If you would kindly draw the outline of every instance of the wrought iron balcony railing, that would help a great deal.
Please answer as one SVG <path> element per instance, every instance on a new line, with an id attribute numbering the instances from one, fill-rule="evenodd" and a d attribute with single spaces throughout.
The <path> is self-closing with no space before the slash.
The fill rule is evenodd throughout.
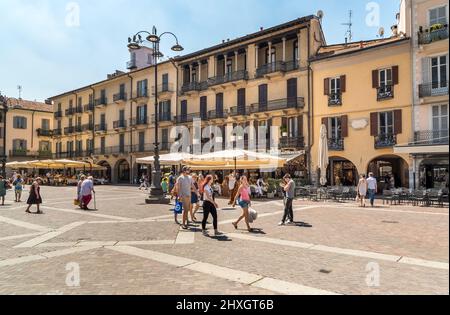
<path id="1" fill-rule="evenodd" d="M 328 139 L 328 147 L 330 151 L 344 151 L 344 139 L 342 138 L 330 138 L 332 139 Z"/>
<path id="2" fill-rule="evenodd" d="M 171 93 L 175 91 L 174 86 L 172 83 L 164 83 L 159 85 L 158 84 L 157 90 L 158 94 L 167 93 Z M 155 86 L 152 86 L 152 94 L 155 95 Z"/>
<path id="3" fill-rule="evenodd" d="M 146 125 L 150 122 L 149 121 L 148 117 L 134 117 L 136 118 L 132 118 L 130 122 L 130 125 L 133 127 L 139 126 Z"/>
<path id="4" fill-rule="evenodd" d="M 82 114 L 83 112 L 83 106 L 79 105 L 77 107 L 76 105 L 75 112 L 77 114 Z"/>
<path id="5" fill-rule="evenodd" d="M 94 104 L 86 104 L 88 105 L 84 105 L 84 112 L 93 112 L 94 108 Z"/>
<path id="6" fill-rule="evenodd" d="M 37 128 L 37 133 L 39 137 L 49 137 L 53 136 L 53 131 L 51 130 L 39 128 L 38 130 Z"/>
<path id="7" fill-rule="evenodd" d="M 62 129 L 54 129 L 52 133 L 53 136 L 62 136 Z"/>
<path id="8" fill-rule="evenodd" d="M 76 109 L 75 107 L 71 107 L 65 110 L 65 115 L 67 116 L 71 116 L 75 114 L 76 113 Z"/>
<path id="9" fill-rule="evenodd" d="M 58 119 L 63 117 L 63 113 L 62 111 L 58 111 L 54 113 L 54 115 L 55 119 Z"/>
<path id="10" fill-rule="evenodd" d="M 379 87 L 377 90 L 377 100 L 380 101 L 381 101 L 394 98 L 394 86 L 392 85 L 386 85 Z"/>
<path id="11" fill-rule="evenodd" d="M 104 124 L 99 124 L 95 125 L 95 132 L 107 132 L 108 128 L 107 130 L 107 125 L 106 123 Z"/>
<path id="12" fill-rule="evenodd" d="M 123 129 L 127 128 L 127 121 L 125 120 L 117 120 L 119 121 L 114 121 L 113 124 L 113 128 L 116 129 Z"/>
<path id="13" fill-rule="evenodd" d="M 305 148 L 304 137 L 299 137 L 281 137 L 279 142 L 280 146 L 281 149 L 292 148 L 301 149 Z"/>
<path id="14" fill-rule="evenodd" d="M 448 95 L 449 90 L 448 87 L 448 81 L 435 81 L 437 82 L 420 84 L 419 87 L 419 98 L 434 96 L 439 96 Z"/>
<path id="15" fill-rule="evenodd" d="M 75 127 L 68 127 L 64 128 L 64 134 L 66 135 L 70 135 L 74 133 L 75 133 Z"/>
<path id="16" fill-rule="evenodd" d="M 173 119 L 173 114 L 171 113 L 163 112 L 158 114 L 158 121 L 161 122 L 171 122 Z M 151 123 L 154 124 L 156 120 L 156 115 L 152 115 L 151 119 Z"/>
<path id="17" fill-rule="evenodd" d="M 82 127 L 83 132 L 92 131 L 96 130 L 95 129 L 95 126 L 91 123 L 89 124 L 84 124 Z"/>
<path id="18" fill-rule="evenodd" d="M 227 117 L 227 116 L 224 110 L 220 111 L 213 110 L 208 112 L 208 119 L 222 119 Z"/>
<path id="19" fill-rule="evenodd" d="M 375 137 L 375 149 L 387 148 L 395 146 L 397 143 L 397 136 L 393 134 L 381 134 Z"/>
<path id="20" fill-rule="evenodd" d="M 413 141 L 412 142 L 413 145 L 448 145 L 449 143 L 449 130 L 429 130 L 427 131 L 421 131 L 415 132 Z"/>
<path id="21" fill-rule="evenodd" d="M 94 104 L 96 105 L 94 106 L 106 106 L 108 103 L 108 101 L 106 97 L 102 98 L 100 98 L 95 100 Z"/>
<path id="22" fill-rule="evenodd" d="M 123 93 L 118 93 L 113 95 L 113 100 L 115 103 L 126 102 L 127 100 L 127 93 L 121 92 Z"/>
<path id="23" fill-rule="evenodd" d="M 208 79 L 208 85 L 211 86 L 232 82 L 243 80 L 248 80 L 248 71 L 244 70 L 241 70 L 229 73 L 228 73 L 224 75 L 213 77 Z"/>
<path id="24" fill-rule="evenodd" d="M 424 32 L 419 32 L 418 35 L 419 44 L 422 45 L 430 44 L 430 43 L 450 38 L 449 37 L 448 25 L 444 25 L 441 29 L 433 30 L 434 31 L 427 30 Z"/>
<path id="25" fill-rule="evenodd" d="M 200 113 L 190 113 L 192 114 L 180 115 L 175 117 L 176 124 L 177 123 L 188 123 L 193 121 L 195 117 L 196 118 L 200 118 Z"/>
<path id="26" fill-rule="evenodd" d="M 192 91 L 199 91 L 206 90 L 208 87 L 208 82 L 206 81 L 202 82 L 193 82 L 185 83 L 181 88 L 181 92 L 184 93 Z"/>
<path id="27" fill-rule="evenodd" d="M 328 105 L 331 106 L 338 106 L 342 105 L 342 93 L 331 93 L 328 98 Z"/>
<path id="28" fill-rule="evenodd" d="M 277 61 L 275 62 L 269 63 L 264 65 L 260 67 L 256 70 L 256 77 L 259 78 L 271 73 L 280 72 L 285 72 L 286 70 L 286 63 L 282 61 Z"/>
<path id="29" fill-rule="evenodd" d="M 154 144 L 137 144 L 132 146 L 132 151 L 135 152 L 143 153 L 146 152 L 153 152 L 155 147 Z"/>

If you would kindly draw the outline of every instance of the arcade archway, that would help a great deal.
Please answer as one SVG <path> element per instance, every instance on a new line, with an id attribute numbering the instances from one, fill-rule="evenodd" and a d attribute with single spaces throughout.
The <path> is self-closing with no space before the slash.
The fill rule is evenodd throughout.
<path id="1" fill-rule="evenodd" d="M 409 188 L 409 167 L 407 162 L 402 158 L 398 156 L 394 155 L 385 155 L 372 160 L 369 164 L 367 173 L 373 173 L 377 179 L 379 183 L 380 190 L 386 190 L 390 189 L 394 187 L 402 187 Z"/>
<path id="2" fill-rule="evenodd" d="M 338 157 L 331 157 L 329 163 L 327 178 L 328 184 L 332 186 L 356 186 L 358 181 L 358 171 L 355 165 L 350 161 L 344 158 Z"/>
<path id="3" fill-rule="evenodd" d="M 128 161 L 124 159 L 117 161 L 116 167 L 117 181 L 120 183 L 130 183 L 130 178 L 131 174 L 130 165 Z"/>

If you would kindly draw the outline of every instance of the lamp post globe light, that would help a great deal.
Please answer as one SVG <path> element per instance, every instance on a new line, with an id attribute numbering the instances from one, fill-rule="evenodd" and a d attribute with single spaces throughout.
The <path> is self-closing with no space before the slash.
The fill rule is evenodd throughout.
<path id="1" fill-rule="evenodd" d="M 152 44 L 155 74 L 154 83 L 155 89 L 154 94 L 155 92 L 155 132 L 154 155 L 154 165 L 152 175 L 152 183 L 150 189 L 150 194 L 146 201 L 147 204 L 164 204 L 169 202 L 164 196 L 161 184 L 162 177 L 159 152 L 159 130 L 158 95 L 158 58 L 160 58 L 164 55 L 160 51 L 159 44 L 160 46 L 161 38 L 165 35 L 170 35 L 174 37 L 176 44 L 171 49 L 176 52 L 180 52 L 185 49 L 179 44 L 177 36 L 171 32 L 164 32 L 159 35 L 155 26 L 153 26 L 152 32 L 144 31 L 140 31 L 133 36 L 128 38 L 128 48 L 131 50 L 135 50 L 139 49 L 147 42 Z"/>
<path id="2" fill-rule="evenodd" d="M 8 108 L 8 100 L 6 96 L 2 96 L 0 92 L 0 111 L 2 112 L 3 120 L 3 148 L 0 152 L 1 172 L 2 175 L 5 179 L 6 175 L 6 165 L 7 161 L 6 148 L 6 123 Z"/>

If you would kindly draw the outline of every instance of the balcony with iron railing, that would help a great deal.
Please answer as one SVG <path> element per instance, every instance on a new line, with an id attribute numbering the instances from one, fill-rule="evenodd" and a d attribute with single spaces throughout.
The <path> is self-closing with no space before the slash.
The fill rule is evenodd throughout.
<path id="1" fill-rule="evenodd" d="M 140 89 L 142 90 L 133 91 L 132 96 L 132 100 L 141 100 L 148 99 L 149 97 L 149 93 L 148 89 Z"/>
<path id="2" fill-rule="evenodd" d="M 62 136 L 62 129 L 55 129 L 52 131 L 52 135 L 55 136 Z"/>
<path id="3" fill-rule="evenodd" d="M 172 93 L 175 92 L 174 84 L 170 83 L 165 83 L 158 85 L 157 90 L 158 94 Z M 152 95 L 155 95 L 155 86 L 152 86 Z"/>
<path id="4" fill-rule="evenodd" d="M 148 125 L 149 121 L 148 117 L 135 117 L 130 120 L 130 126 L 135 127 L 139 126 L 143 126 Z"/>
<path id="5" fill-rule="evenodd" d="M 331 93 L 328 98 L 328 105 L 331 106 L 341 106 L 342 104 L 342 93 Z"/>
<path id="6" fill-rule="evenodd" d="M 61 111 L 56 111 L 54 114 L 54 118 L 57 119 L 59 119 L 63 117 L 63 112 Z"/>
<path id="7" fill-rule="evenodd" d="M 183 123 L 187 123 L 194 122 L 192 121 L 196 118 L 200 118 L 200 113 L 193 113 L 189 114 L 181 115 L 175 117 L 175 120 L 177 124 Z"/>
<path id="8" fill-rule="evenodd" d="M 94 149 L 94 155 L 109 155 L 126 154 L 131 153 L 131 151 L 132 147 L 128 145 L 118 145 L 120 146 L 116 146 L 99 148 Z"/>
<path id="9" fill-rule="evenodd" d="M 65 127 L 64 130 L 64 135 L 73 135 L 71 134 L 75 133 L 75 127 Z"/>
<path id="10" fill-rule="evenodd" d="M 202 82 L 191 82 L 183 84 L 183 85 L 181 88 L 181 92 L 184 93 L 196 91 L 200 91 L 205 90 L 208 88 L 208 82 L 206 81 Z"/>
<path id="11" fill-rule="evenodd" d="M 158 115 L 158 122 L 172 122 L 174 117 L 172 113 L 164 112 L 160 112 Z M 152 115 L 151 118 L 151 122 L 153 125 L 156 121 L 156 115 Z"/>
<path id="12" fill-rule="evenodd" d="M 71 107 L 65 110 L 65 116 L 72 116 L 76 113 L 76 109 L 75 107 Z"/>
<path id="13" fill-rule="evenodd" d="M 113 127 L 115 130 L 126 129 L 127 127 L 127 122 L 124 118 L 123 120 L 118 120 L 113 122 Z"/>
<path id="14" fill-rule="evenodd" d="M 418 40 L 420 45 L 424 45 L 431 44 L 431 43 L 443 40 L 450 38 L 449 37 L 448 25 L 442 25 L 442 28 L 433 30 L 431 30 L 431 28 L 424 31 L 418 33 Z"/>
<path id="15" fill-rule="evenodd" d="M 88 105 L 84 105 L 84 112 L 93 112 L 94 110 L 94 104 L 86 104 Z"/>
<path id="16" fill-rule="evenodd" d="M 52 137 L 53 135 L 53 131 L 51 130 L 40 128 L 38 130 L 37 128 L 37 133 L 38 137 Z"/>
<path id="17" fill-rule="evenodd" d="M 210 110 L 212 111 L 208 111 L 208 119 L 222 119 L 227 118 L 227 114 L 226 114 L 225 110 L 218 111 L 216 110 Z"/>
<path id="18" fill-rule="evenodd" d="M 342 138 L 331 138 L 329 139 L 328 140 L 328 149 L 331 151 L 344 151 L 344 139 Z"/>
<path id="19" fill-rule="evenodd" d="M 411 142 L 412 145 L 448 145 L 449 143 L 449 130 L 429 130 L 425 131 L 419 131 L 415 132 L 414 137 L 414 138 Z"/>
<path id="20" fill-rule="evenodd" d="M 277 61 L 275 62 L 270 63 L 260 66 L 256 71 L 256 78 L 260 78 L 264 76 L 272 73 L 281 72 L 285 72 L 286 70 L 286 63 L 282 61 Z"/>
<path id="21" fill-rule="evenodd" d="M 82 133 L 83 131 L 83 127 L 82 125 L 78 125 L 74 127 L 74 133 Z"/>
<path id="22" fill-rule="evenodd" d="M 394 98 L 394 86 L 392 85 L 384 85 L 377 88 L 377 101 L 381 101 L 388 100 Z"/>
<path id="23" fill-rule="evenodd" d="M 208 79 L 208 85 L 211 86 L 222 84 L 239 81 L 243 80 L 247 80 L 249 79 L 248 72 L 247 70 L 238 70 L 238 71 L 227 73 L 227 74 L 214 77 Z"/>
<path id="24" fill-rule="evenodd" d="M 34 151 L 30 151 L 26 149 L 13 149 L 9 151 L 10 157 L 20 157 L 25 158 L 23 157 L 31 158 L 42 159 L 51 158 L 53 155 L 51 151 L 45 150 Z"/>
<path id="25" fill-rule="evenodd" d="M 95 132 L 102 133 L 107 132 L 108 128 L 107 130 L 107 124 L 105 123 L 103 124 L 99 124 L 95 125 Z"/>
<path id="26" fill-rule="evenodd" d="M 104 97 L 102 98 L 96 99 L 94 103 L 95 106 L 98 107 L 106 106 L 108 103 L 108 101 L 106 97 Z"/>
<path id="27" fill-rule="evenodd" d="M 83 112 L 83 106 L 81 105 L 79 105 L 75 107 L 75 113 L 78 114 L 83 114 L 84 110 Z"/>
<path id="28" fill-rule="evenodd" d="M 288 98 L 268 101 L 267 103 L 257 103 L 253 104 L 246 108 L 246 114 L 260 113 L 280 110 L 295 109 L 304 108 L 305 104 L 304 103 L 304 97 L 299 97 L 297 98 Z"/>
<path id="29" fill-rule="evenodd" d="M 122 103 L 127 101 L 127 93 L 121 92 L 120 93 L 114 94 L 113 97 L 113 101 L 116 103 Z"/>
<path id="30" fill-rule="evenodd" d="M 148 153 L 153 152 L 155 147 L 153 143 L 151 144 L 141 144 L 133 145 L 132 147 L 132 151 L 138 153 Z"/>
<path id="31" fill-rule="evenodd" d="M 281 137 L 279 143 L 280 149 L 284 149 L 291 148 L 301 149 L 305 148 L 305 146 L 304 137 L 298 136 L 296 137 Z"/>
<path id="32" fill-rule="evenodd" d="M 394 146 L 397 145 L 397 136 L 393 134 L 381 134 L 375 137 L 375 149 L 389 148 Z"/>
<path id="33" fill-rule="evenodd" d="M 95 129 L 95 128 L 94 124 L 90 123 L 89 124 L 85 124 L 82 126 L 83 132 L 94 131 Z"/>
<path id="34" fill-rule="evenodd" d="M 448 81 L 436 81 L 436 82 L 420 84 L 419 87 L 419 97 L 421 98 L 435 96 L 443 96 L 447 95 L 448 96 L 449 89 L 448 88 Z"/>

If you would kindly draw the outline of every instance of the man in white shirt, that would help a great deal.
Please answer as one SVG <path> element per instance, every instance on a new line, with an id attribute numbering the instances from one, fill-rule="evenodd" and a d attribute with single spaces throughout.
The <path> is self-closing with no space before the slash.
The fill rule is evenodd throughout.
<path id="1" fill-rule="evenodd" d="M 80 194 L 81 194 L 83 209 L 85 210 L 89 210 L 88 206 L 90 202 L 92 199 L 92 193 L 95 193 L 94 188 L 93 178 L 94 177 L 90 176 L 88 178 L 83 181 L 81 185 L 81 189 Z"/>
<path id="2" fill-rule="evenodd" d="M 372 207 L 374 207 L 375 197 L 375 196 L 378 191 L 377 181 L 375 177 L 374 179 L 374 175 L 373 173 L 369 173 L 369 178 L 367 179 L 368 187 L 368 191 L 370 202 Z"/>

